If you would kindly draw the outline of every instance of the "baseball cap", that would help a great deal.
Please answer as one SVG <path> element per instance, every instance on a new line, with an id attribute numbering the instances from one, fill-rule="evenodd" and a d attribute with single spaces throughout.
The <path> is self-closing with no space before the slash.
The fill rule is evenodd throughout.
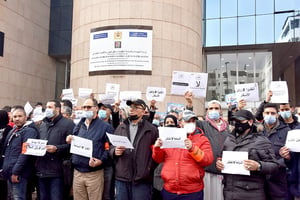
<path id="1" fill-rule="evenodd" d="M 137 99 L 137 100 L 132 101 L 134 100 L 127 100 L 126 103 L 129 107 L 130 106 L 133 104 L 137 105 L 141 105 L 143 107 L 144 111 L 147 107 L 146 103 L 141 99 Z"/>
<path id="2" fill-rule="evenodd" d="M 193 112 L 190 110 L 185 110 L 184 112 L 183 110 L 182 118 L 184 121 L 188 121 L 192 118 L 198 119 L 197 118 L 197 117 L 194 112 Z"/>
<path id="3" fill-rule="evenodd" d="M 250 111 L 246 110 L 240 110 L 234 113 L 233 114 L 232 119 L 243 120 L 254 120 L 254 116 L 253 115 Z"/>
<path id="4" fill-rule="evenodd" d="M 100 109 L 103 105 L 103 107 L 108 108 L 112 111 L 110 112 L 113 112 L 113 109 L 111 105 L 109 104 L 98 103 L 98 108 Z"/>

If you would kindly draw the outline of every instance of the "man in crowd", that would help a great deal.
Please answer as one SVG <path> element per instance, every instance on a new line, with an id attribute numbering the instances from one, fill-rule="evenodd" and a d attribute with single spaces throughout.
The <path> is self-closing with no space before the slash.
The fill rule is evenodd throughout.
<path id="1" fill-rule="evenodd" d="M 45 156 L 37 157 L 36 164 L 36 174 L 38 177 L 40 200 L 59 200 L 64 199 L 64 195 L 68 195 L 69 191 L 64 191 L 65 187 L 64 182 L 63 161 L 69 158 L 70 145 L 66 143 L 66 137 L 73 132 L 74 124 L 72 120 L 65 118 L 61 115 L 61 105 L 59 101 L 55 100 L 51 100 L 46 103 L 45 117 L 42 123 L 39 128 L 40 133 L 39 135 L 39 139 L 47 140 L 46 152 Z"/>
<path id="2" fill-rule="evenodd" d="M 83 199 L 96 200 L 102 199 L 104 184 L 104 176 L 103 167 L 108 155 L 108 148 L 104 144 L 108 142 L 107 138 L 106 133 L 113 133 L 113 129 L 111 125 L 98 118 L 98 104 L 96 100 L 92 98 L 87 98 L 84 102 L 82 107 L 85 112 L 85 115 L 76 126 L 73 131 L 73 135 L 87 139 L 92 140 L 93 148 L 92 157 L 90 158 L 75 154 L 72 155 L 72 163 L 74 167 L 74 176 L 73 185 L 74 199 L 79 200 Z M 69 135 L 66 140 L 69 144 L 75 138 L 71 135 Z"/>
<path id="3" fill-rule="evenodd" d="M 9 199 L 20 199 L 25 200 L 28 181 L 33 172 L 34 166 L 34 161 L 32 156 L 26 155 L 22 153 L 22 147 L 24 143 L 26 143 L 28 138 L 36 139 L 38 135 L 38 131 L 33 122 L 26 122 L 27 119 L 25 109 L 21 106 L 15 106 L 12 114 L 12 118 L 15 125 L 13 129 L 9 133 L 6 138 L 4 145 L 4 151 L 3 172 L 8 184 Z"/>
<path id="4" fill-rule="evenodd" d="M 134 149 L 126 149 L 122 146 L 110 147 L 110 155 L 114 157 L 116 165 L 116 200 L 151 200 L 153 173 L 156 165 L 152 159 L 152 154 L 151 147 L 155 142 L 158 137 L 158 130 L 149 122 L 143 118 L 147 106 L 141 98 L 134 101 L 127 101 L 126 104 L 130 107 L 128 120 L 125 120 L 123 124 L 119 125 L 115 131 L 116 135 L 124 136 L 128 138 L 133 145 Z"/>

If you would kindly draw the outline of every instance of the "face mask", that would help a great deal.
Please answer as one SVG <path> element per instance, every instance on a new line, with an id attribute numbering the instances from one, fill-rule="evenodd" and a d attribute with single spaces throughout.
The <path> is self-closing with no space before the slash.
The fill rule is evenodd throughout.
<path id="1" fill-rule="evenodd" d="M 101 119 L 105 119 L 106 117 L 106 111 L 104 110 L 99 110 L 98 113 L 98 117 Z"/>
<path id="2" fill-rule="evenodd" d="M 45 116 L 48 118 L 52 118 L 54 115 L 54 111 L 52 109 L 48 108 L 45 110 Z"/>
<path id="3" fill-rule="evenodd" d="M 88 119 L 92 119 L 94 115 L 93 111 L 86 111 L 85 113 L 85 117 Z"/>
<path id="4" fill-rule="evenodd" d="M 194 132 L 196 128 L 196 124 L 192 122 L 193 123 L 186 123 L 184 126 L 185 130 L 186 128 L 187 133 L 193 133 Z"/>
<path id="5" fill-rule="evenodd" d="M 130 121 L 136 120 L 140 118 L 136 115 L 130 115 L 129 118 Z"/>
<path id="6" fill-rule="evenodd" d="M 155 119 L 153 119 L 152 124 L 157 125 L 155 126 L 159 126 L 159 120 Z"/>
<path id="7" fill-rule="evenodd" d="M 271 115 L 268 115 L 264 116 L 264 122 L 269 125 L 274 124 L 276 121 L 276 117 Z"/>
<path id="8" fill-rule="evenodd" d="M 291 117 L 291 111 L 282 111 L 284 112 L 280 112 L 280 114 L 283 119 L 287 119 Z"/>
<path id="9" fill-rule="evenodd" d="M 243 134 L 247 129 L 251 128 L 251 127 L 248 122 L 245 123 L 237 122 L 235 124 L 235 132 L 238 134 Z"/>
<path id="10" fill-rule="evenodd" d="M 220 117 L 220 113 L 218 111 L 212 110 L 213 111 L 209 111 L 208 114 L 208 118 L 210 118 L 212 120 L 218 120 Z"/>

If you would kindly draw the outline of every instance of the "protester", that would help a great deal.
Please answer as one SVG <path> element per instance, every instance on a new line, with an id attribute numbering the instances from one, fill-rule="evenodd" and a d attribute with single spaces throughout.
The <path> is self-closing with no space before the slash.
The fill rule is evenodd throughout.
<path id="1" fill-rule="evenodd" d="M 161 174 L 164 181 L 164 184 L 162 194 L 164 200 L 203 200 L 203 191 L 204 187 L 203 178 L 205 173 L 204 168 L 212 163 L 213 159 L 213 153 L 209 142 L 202 130 L 196 127 L 197 116 L 190 110 L 183 111 L 183 121 L 184 127 L 187 132 L 187 137 L 184 142 L 186 149 L 174 148 L 160 148 L 162 145 L 162 141 L 159 137 L 155 143 L 152 156 L 155 161 L 159 163 L 164 163 Z"/>
<path id="2" fill-rule="evenodd" d="M 225 200 L 243 200 L 248 199 L 263 200 L 267 200 L 265 192 L 265 185 L 266 175 L 269 174 L 276 173 L 278 169 L 278 166 L 272 146 L 271 142 L 264 136 L 257 133 L 256 127 L 254 124 L 254 116 L 249 110 L 241 110 L 234 113 L 232 118 L 235 120 L 235 127 L 233 131 L 226 139 L 224 143 L 223 151 L 229 151 L 248 152 L 248 160 L 244 160 L 244 168 L 250 171 L 250 176 L 234 174 L 224 174 L 224 189 L 223 191 Z M 218 158 L 216 165 L 217 169 L 221 171 L 224 169 L 224 163 L 222 162 L 222 158 Z"/>

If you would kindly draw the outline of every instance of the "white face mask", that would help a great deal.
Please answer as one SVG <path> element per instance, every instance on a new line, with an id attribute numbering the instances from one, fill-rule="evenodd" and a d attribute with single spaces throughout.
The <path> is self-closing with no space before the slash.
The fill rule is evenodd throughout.
<path id="1" fill-rule="evenodd" d="M 196 128 L 196 124 L 193 122 L 189 123 L 186 123 L 184 126 L 185 130 L 186 128 L 187 133 L 193 133 L 194 132 Z"/>
<path id="2" fill-rule="evenodd" d="M 85 111 L 85 117 L 88 119 L 92 119 L 94 115 L 93 111 Z"/>
<path id="3" fill-rule="evenodd" d="M 48 108 L 45 110 L 45 116 L 50 119 L 51 118 L 54 116 L 54 111 L 52 109 Z"/>

